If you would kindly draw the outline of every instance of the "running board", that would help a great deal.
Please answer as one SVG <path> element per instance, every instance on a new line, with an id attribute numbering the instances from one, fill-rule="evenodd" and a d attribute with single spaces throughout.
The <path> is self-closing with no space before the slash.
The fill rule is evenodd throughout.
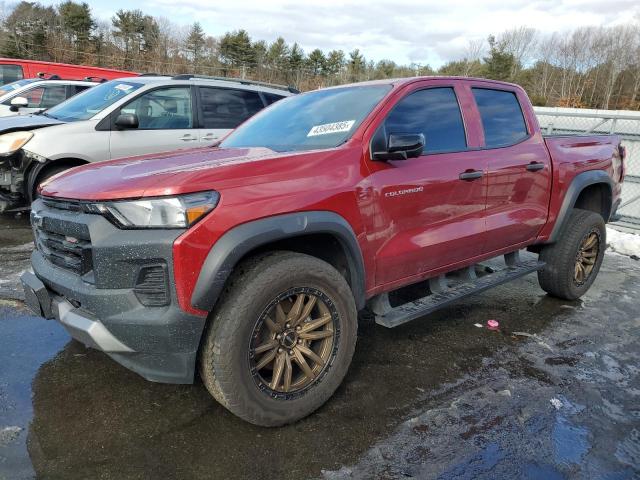
<path id="1" fill-rule="evenodd" d="M 478 293 L 542 269 L 546 263 L 536 260 L 514 263 L 515 259 L 507 257 L 507 267 L 476 279 L 469 278 L 466 282 L 433 293 L 414 301 L 403 304 L 394 308 L 374 309 L 375 319 L 376 323 L 389 328 L 395 327 L 431 313 L 455 301 L 467 296 Z M 385 296 L 383 301 L 388 306 L 388 297 Z M 384 314 L 377 314 L 375 310 L 382 310 Z"/>

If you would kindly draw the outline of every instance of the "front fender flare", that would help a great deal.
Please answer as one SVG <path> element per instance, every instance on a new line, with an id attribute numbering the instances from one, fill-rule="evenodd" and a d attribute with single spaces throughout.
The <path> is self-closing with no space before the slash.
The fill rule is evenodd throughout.
<path id="1" fill-rule="evenodd" d="M 348 222 L 337 213 L 326 211 L 308 211 L 274 216 L 242 224 L 228 231 L 213 245 L 200 271 L 191 299 L 192 306 L 200 310 L 211 311 L 215 305 L 229 276 L 238 262 L 248 253 L 257 248 L 272 242 L 303 235 L 320 233 L 333 235 L 339 242 L 346 255 L 350 274 L 349 281 L 358 310 L 363 308 L 365 303 L 365 274 L 363 257 L 356 236 Z"/>

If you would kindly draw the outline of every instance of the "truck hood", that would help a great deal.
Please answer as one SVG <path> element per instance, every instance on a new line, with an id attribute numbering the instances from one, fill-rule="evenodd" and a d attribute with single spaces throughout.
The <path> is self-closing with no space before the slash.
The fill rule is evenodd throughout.
<path id="1" fill-rule="evenodd" d="M 65 122 L 41 115 L 35 115 L 13 115 L 0 118 L 0 134 L 7 133 L 14 131 L 31 130 L 53 125 L 61 124 Z"/>
<path id="2" fill-rule="evenodd" d="M 260 181 L 260 178 L 274 171 L 267 160 L 304 155 L 312 152 L 280 153 L 264 148 L 237 148 L 223 149 L 207 147 L 198 149 L 168 152 L 114 160 L 81 166 L 55 176 L 42 185 L 41 194 L 45 196 L 82 200 L 98 201 L 184 194 L 200 191 L 224 188 L 241 184 L 245 185 Z"/>

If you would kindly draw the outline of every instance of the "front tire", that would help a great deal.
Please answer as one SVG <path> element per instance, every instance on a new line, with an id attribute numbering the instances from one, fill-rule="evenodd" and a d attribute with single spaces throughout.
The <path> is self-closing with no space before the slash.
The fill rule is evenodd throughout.
<path id="1" fill-rule="evenodd" d="M 582 296 L 590 288 L 598 273 L 602 263 L 606 246 L 606 227 L 602 216 L 594 212 L 578 209 L 573 209 L 558 241 L 551 245 L 544 247 L 540 253 L 540 259 L 546 263 L 545 267 L 538 272 L 538 278 L 541 288 L 551 295 L 565 300 L 574 300 Z"/>
<path id="2" fill-rule="evenodd" d="M 207 389 L 219 402 L 234 414 L 253 424 L 264 426 L 279 426 L 299 420 L 313 412 L 328 400 L 342 381 L 350 364 L 355 347 L 357 332 L 357 314 L 353 295 L 345 279 L 329 264 L 315 257 L 291 252 L 275 252 L 254 258 L 240 265 L 230 279 L 223 295 L 211 316 L 200 357 L 200 374 Z"/>

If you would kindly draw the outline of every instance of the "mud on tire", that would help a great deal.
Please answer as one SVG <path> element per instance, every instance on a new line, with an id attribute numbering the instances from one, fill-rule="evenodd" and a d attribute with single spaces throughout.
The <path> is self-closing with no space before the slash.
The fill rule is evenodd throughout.
<path id="1" fill-rule="evenodd" d="M 545 267 L 538 272 L 538 278 L 541 288 L 551 295 L 560 298 L 568 300 L 574 300 L 582 296 L 590 288 L 596 277 L 602 263 L 606 246 L 606 230 L 605 223 L 601 215 L 593 212 L 579 209 L 574 209 L 570 214 L 557 242 L 551 245 L 544 247 L 540 253 L 540 259 L 546 263 Z"/>
<path id="2" fill-rule="evenodd" d="M 329 264 L 315 257 L 291 252 L 273 252 L 250 259 L 238 266 L 230 278 L 226 289 L 211 315 L 200 353 L 200 374 L 207 389 L 224 406 L 234 414 L 251 423 L 263 426 L 277 426 L 293 422 L 310 414 L 328 400 L 343 380 L 352 359 L 357 335 L 357 313 L 351 289 L 340 273 Z"/>

